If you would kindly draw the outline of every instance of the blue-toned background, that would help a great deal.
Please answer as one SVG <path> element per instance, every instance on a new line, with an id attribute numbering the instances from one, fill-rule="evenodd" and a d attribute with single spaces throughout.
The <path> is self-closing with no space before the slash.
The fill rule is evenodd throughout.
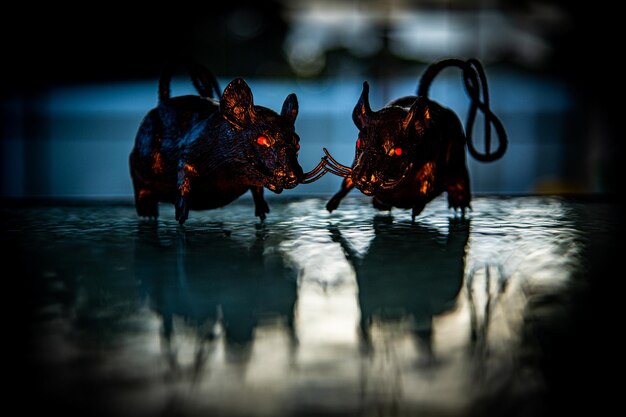
<path id="1" fill-rule="evenodd" d="M 0 151 L 1 196 L 7 198 L 38 197 L 103 198 L 132 196 L 127 158 L 142 117 L 156 104 L 158 74 L 166 61 L 178 68 L 172 87 L 173 95 L 195 93 L 181 63 L 192 56 L 216 73 L 223 89 L 232 78 L 243 75 L 252 87 L 256 103 L 279 111 L 286 94 L 295 92 L 301 105 L 296 127 L 302 139 L 301 164 L 308 171 L 318 162 L 325 145 L 340 162 L 351 164 L 357 131 L 350 118 L 364 80 L 370 81 L 372 106 L 375 110 L 397 96 L 412 94 L 426 65 L 446 57 L 477 57 L 485 64 L 494 109 L 509 133 L 510 147 L 504 158 L 488 165 L 469 158 L 472 192 L 505 194 L 564 193 L 602 194 L 616 191 L 620 128 L 618 109 L 606 98 L 617 95 L 612 65 L 586 64 L 602 54 L 602 31 L 585 32 L 580 25 L 593 17 L 593 12 L 554 2 L 522 2 L 513 8 L 506 2 L 448 2 L 444 5 L 420 2 L 308 1 L 239 2 L 234 5 L 217 5 L 205 10 L 165 11 L 136 15 L 105 9 L 86 21 L 67 16 L 45 17 L 27 16 L 32 37 L 6 43 L 9 59 L 2 69 L 6 83 L 0 97 L 2 115 Z M 456 111 L 464 121 L 469 103 L 458 70 L 448 69 L 438 76 L 430 96 Z M 341 179 L 328 175 L 320 181 L 291 190 L 285 194 L 330 194 L 338 188 Z M 7 41 L 14 35 L 2 32 Z"/>

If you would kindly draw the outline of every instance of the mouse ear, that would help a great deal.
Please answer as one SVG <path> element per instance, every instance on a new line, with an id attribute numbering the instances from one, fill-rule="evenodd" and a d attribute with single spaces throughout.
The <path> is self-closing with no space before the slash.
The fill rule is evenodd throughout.
<path id="1" fill-rule="evenodd" d="M 285 117 L 293 126 L 299 111 L 297 96 L 291 92 L 286 98 L 283 104 L 281 112 L 281 116 Z"/>
<path id="2" fill-rule="evenodd" d="M 251 90 L 245 81 L 241 78 L 237 78 L 229 83 L 225 89 L 220 100 L 220 112 L 229 122 L 237 127 L 241 127 L 245 124 L 249 123 L 254 117 L 253 98 Z"/>
<path id="3" fill-rule="evenodd" d="M 369 100 L 369 86 L 366 80 L 363 84 L 363 89 L 360 97 L 353 111 L 352 117 L 355 124 L 360 131 L 369 121 L 372 111 L 370 107 Z"/>
<path id="4" fill-rule="evenodd" d="M 419 96 L 411 106 L 403 124 L 404 130 L 412 128 L 420 135 L 423 135 L 425 132 L 432 124 L 429 100 L 425 97 Z"/>

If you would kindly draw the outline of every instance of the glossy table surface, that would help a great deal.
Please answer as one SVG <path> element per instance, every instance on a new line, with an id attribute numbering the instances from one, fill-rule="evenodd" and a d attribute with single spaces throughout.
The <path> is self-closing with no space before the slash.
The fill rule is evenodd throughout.
<path id="1" fill-rule="evenodd" d="M 183 228 L 175 223 L 172 206 L 162 205 L 159 221 L 140 220 L 131 205 L 96 204 L 4 207 L 2 211 L 2 246 L 22 285 L 4 294 L 11 307 L 16 361 L 22 361 L 14 385 L 28 392 L 24 407 L 108 415 L 211 415 L 240 416 L 353 415 L 546 415 L 558 408 L 575 410 L 578 395 L 587 395 L 585 405 L 595 405 L 596 369 L 611 362 L 602 356 L 601 341 L 611 337 L 613 305 L 601 302 L 613 253 L 619 215 L 616 204 L 578 201 L 556 197 L 474 197 L 471 211 L 463 218 L 448 209 L 444 198 L 435 199 L 412 224 L 409 211 L 377 212 L 364 197 L 350 197 L 331 215 L 324 210 L 325 198 L 270 199 L 271 212 L 263 225 L 257 221 L 251 201 L 242 200 L 219 210 L 192 213 Z"/>

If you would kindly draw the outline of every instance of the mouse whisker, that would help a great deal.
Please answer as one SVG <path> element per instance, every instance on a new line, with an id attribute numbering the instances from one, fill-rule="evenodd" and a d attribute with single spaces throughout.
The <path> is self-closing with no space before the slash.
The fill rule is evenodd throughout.
<path id="1" fill-rule="evenodd" d="M 323 170 L 325 171 L 323 171 L 317 175 L 317 176 L 305 179 L 300 182 L 302 184 L 308 184 L 316 181 L 326 174 L 327 171 Z"/>
<path id="2" fill-rule="evenodd" d="M 345 167 L 341 167 L 335 166 L 335 164 L 329 161 L 327 156 L 323 157 L 318 165 L 309 172 L 304 174 L 302 179 L 299 183 L 306 184 L 311 183 L 316 181 L 327 173 L 331 173 L 338 176 L 342 177 L 346 177 L 351 175 L 351 170 L 346 169 Z"/>
<path id="3" fill-rule="evenodd" d="M 325 168 L 326 163 L 326 159 L 322 158 L 320 162 L 319 162 L 317 166 L 307 173 L 303 174 L 303 180 L 307 180 L 311 178 L 316 176 L 319 172 Z"/>
<path id="4" fill-rule="evenodd" d="M 300 182 L 303 184 L 308 184 L 316 181 L 322 177 L 327 173 L 330 172 L 336 175 L 340 175 L 332 171 L 331 171 L 326 167 L 325 166 L 322 170 L 315 175 L 311 177 L 306 178 Z"/>
<path id="5" fill-rule="evenodd" d="M 325 169 L 330 172 L 335 174 L 336 175 L 344 177 L 347 177 L 352 175 L 352 169 L 348 169 L 339 167 L 329 160 L 327 156 L 326 156 L 322 158 L 325 160 L 326 164 Z"/>
<path id="6" fill-rule="evenodd" d="M 352 170 L 343 168 L 337 166 L 327 159 L 327 157 L 323 157 L 326 161 L 326 169 L 340 176 L 347 177 L 352 175 Z"/>
<path id="7" fill-rule="evenodd" d="M 344 165 L 335 160 L 330 154 L 326 148 L 323 148 L 324 153 L 325 153 L 329 160 L 333 163 L 335 167 L 340 168 L 345 171 L 347 172 L 351 172 L 352 170 L 352 168 Z"/>
<path id="8" fill-rule="evenodd" d="M 347 172 L 343 170 L 341 170 L 331 164 L 327 164 L 324 168 L 326 172 L 329 172 L 335 175 L 343 177 L 347 177 L 351 175 L 351 172 Z"/>
<path id="9" fill-rule="evenodd" d="M 338 167 L 329 161 L 328 162 L 326 166 L 329 168 L 331 168 L 336 171 L 347 175 L 351 175 L 352 170 L 347 170 L 343 168 L 339 167 Z"/>

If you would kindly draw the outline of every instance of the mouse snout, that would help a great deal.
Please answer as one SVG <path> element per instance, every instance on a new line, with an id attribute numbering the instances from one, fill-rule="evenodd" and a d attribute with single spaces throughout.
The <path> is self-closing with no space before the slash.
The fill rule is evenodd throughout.
<path id="1" fill-rule="evenodd" d="M 286 180 L 290 179 L 292 177 L 296 177 L 294 173 L 281 168 L 274 170 L 274 176 L 279 180 L 285 181 Z"/>
<path id="2" fill-rule="evenodd" d="M 299 165 L 293 169 L 285 168 L 279 168 L 274 171 L 274 176 L 277 182 L 284 185 L 286 187 L 293 187 L 299 183 L 303 174 L 302 168 Z"/>
<path id="3" fill-rule="evenodd" d="M 378 178 L 375 173 L 373 173 L 369 175 L 369 178 L 366 174 L 361 177 L 361 181 L 363 182 L 367 182 L 372 184 L 376 184 L 378 182 Z"/>
<path id="4" fill-rule="evenodd" d="M 353 176 L 353 180 L 357 188 L 367 195 L 371 195 L 375 193 L 380 187 L 382 182 L 382 177 L 375 172 L 363 169 L 361 169 L 357 174 Z"/>

